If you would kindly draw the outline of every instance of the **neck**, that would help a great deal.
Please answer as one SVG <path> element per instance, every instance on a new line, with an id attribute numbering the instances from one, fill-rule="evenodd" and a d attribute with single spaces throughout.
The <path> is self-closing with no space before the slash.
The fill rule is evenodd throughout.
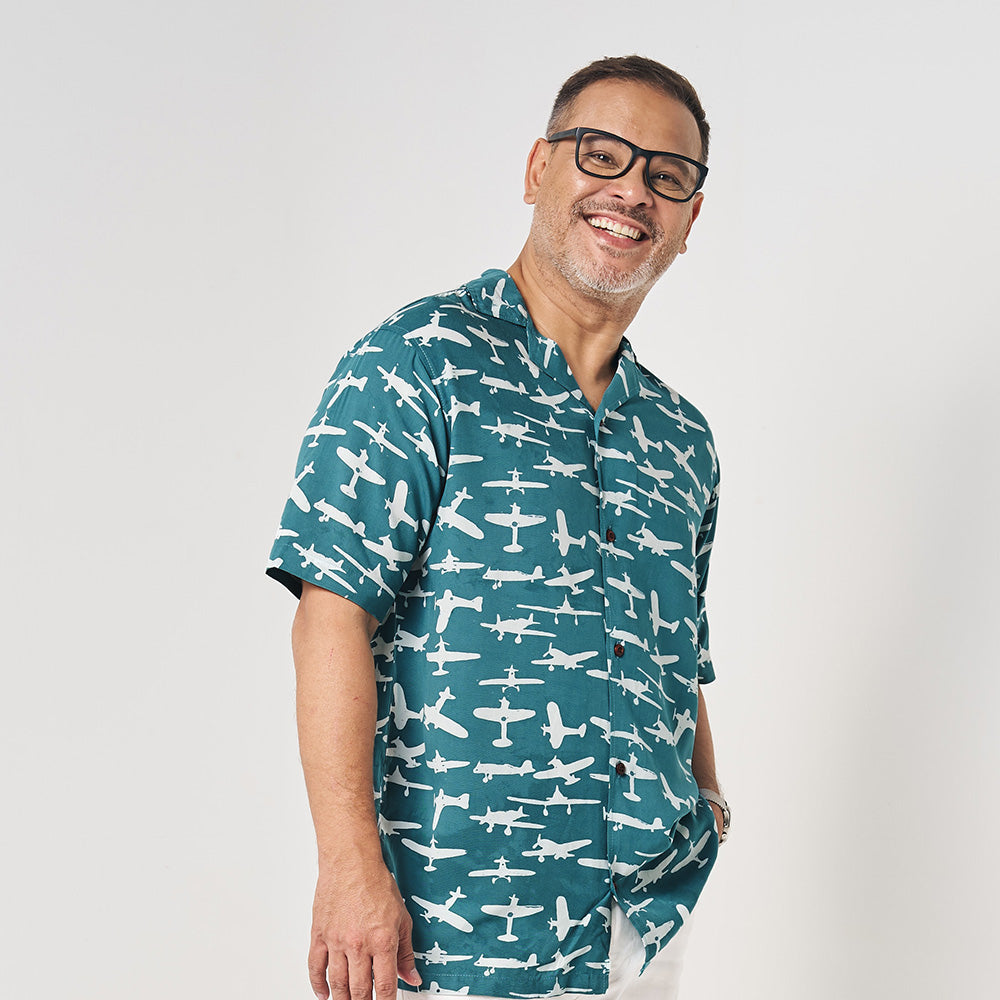
<path id="1" fill-rule="evenodd" d="M 572 287 L 563 275 L 553 268 L 541 266 L 529 240 L 508 271 L 518 288 L 533 322 L 539 333 L 558 344 L 582 392 L 595 412 L 615 373 L 618 353 L 623 335 L 636 313 L 645 295 L 645 291 L 608 300 Z"/>

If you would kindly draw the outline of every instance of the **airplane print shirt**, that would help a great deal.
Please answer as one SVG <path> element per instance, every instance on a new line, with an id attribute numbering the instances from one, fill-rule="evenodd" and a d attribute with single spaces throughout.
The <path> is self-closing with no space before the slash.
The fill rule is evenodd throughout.
<path id="1" fill-rule="evenodd" d="M 681 926 L 700 894 L 719 849 L 713 814 L 690 769 L 700 684 L 713 680 L 704 594 L 715 524 L 719 472 L 711 436 L 701 412 L 639 364 L 623 340 L 614 377 L 596 413 L 591 410 L 556 343 L 538 334 L 511 277 L 493 269 L 458 289 L 413 303 L 394 314 L 347 353 L 329 382 L 304 441 L 267 572 L 299 595 L 302 579 L 346 597 L 381 622 L 373 643 L 379 709 L 373 769 L 383 853 L 414 921 L 413 942 L 424 991 L 511 997 L 607 992 L 612 897 L 643 937 L 647 963 Z"/>

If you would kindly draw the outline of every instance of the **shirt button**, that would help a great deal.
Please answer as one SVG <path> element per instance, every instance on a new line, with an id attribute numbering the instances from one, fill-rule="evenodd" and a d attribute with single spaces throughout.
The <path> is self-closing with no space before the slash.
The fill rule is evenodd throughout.
<path id="1" fill-rule="evenodd" d="M 617 642 L 613 648 L 613 651 L 616 657 L 620 657 L 624 656 L 625 650 L 624 646 L 621 642 Z"/>
<path id="2" fill-rule="evenodd" d="M 625 776 L 627 769 L 625 763 L 621 761 L 618 761 L 615 766 L 615 770 L 618 776 Z"/>
<path id="3" fill-rule="evenodd" d="M 616 538 L 615 532 L 610 527 L 606 529 L 605 537 L 608 543 L 613 543 Z"/>

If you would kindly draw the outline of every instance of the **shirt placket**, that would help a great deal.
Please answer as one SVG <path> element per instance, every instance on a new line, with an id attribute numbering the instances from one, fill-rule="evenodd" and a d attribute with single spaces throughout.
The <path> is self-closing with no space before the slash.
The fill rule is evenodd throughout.
<path id="1" fill-rule="evenodd" d="M 621 559 L 614 552 L 628 546 L 627 532 L 607 494 L 621 491 L 622 487 L 616 480 L 621 476 L 622 460 L 604 456 L 595 448 L 598 491 L 600 555 L 604 592 L 606 661 L 608 674 L 609 732 L 609 778 L 607 832 L 611 883 L 618 896 L 616 863 L 632 856 L 632 850 L 627 844 L 629 827 L 615 821 L 631 812 L 629 796 L 633 794 L 634 775 L 629 775 L 636 758 L 630 752 L 627 738 L 633 719 L 624 685 L 615 681 L 635 674 L 635 662 L 641 651 L 637 629 L 626 612 L 630 602 L 624 592 L 607 584 L 609 577 L 621 577 Z M 622 440 L 626 423 L 614 416 L 637 387 L 630 354 L 622 354 L 615 376 L 605 393 L 594 417 L 595 444 L 602 449 L 628 452 L 628 447 Z"/>
<path id="2" fill-rule="evenodd" d="M 604 602 L 604 632 L 609 712 L 609 759 L 607 824 L 609 875 L 617 896 L 616 863 L 632 856 L 632 849 L 628 846 L 629 826 L 616 821 L 632 812 L 629 796 L 633 795 L 635 756 L 629 752 L 628 737 L 634 718 L 624 686 L 613 679 L 635 675 L 637 658 L 643 651 L 637 629 L 626 613 L 628 598 L 623 592 L 607 584 L 608 576 L 621 576 L 620 559 L 614 551 L 629 545 L 626 531 L 608 498 L 609 493 L 620 492 L 621 459 L 601 458 L 597 446 L 628 452 L 628 447 L 622 440 L 627 423 L 613 415 L 638 391 L 638 375 L 630 346 L 623 341 L 616 373 L 594 415 L 592 445 L 598 491 L 598 542 Z M 579 388 L 561 353 L 551 341 L 539 337 L 533 341 L 531 354 L 536 363 L 564 387 L 579 393 Z"/>

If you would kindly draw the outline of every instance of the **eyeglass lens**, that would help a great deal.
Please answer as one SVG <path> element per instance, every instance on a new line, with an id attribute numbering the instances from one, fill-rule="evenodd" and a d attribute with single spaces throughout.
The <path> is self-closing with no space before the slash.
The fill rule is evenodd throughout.
<path id="1" fill-rule="evenodd" d="M 614 176 L 623 174 L 630 164 L 633 154 L 632 149 L 624 142 L 598 133 L 586 132 L 580 136 L 578 147 L 578 165 L 581 170 L 595 176 Z M 700 177 L 699 171 L 694 165 L 679 158 L 663 154 L 659 154 L 651 158 L 648 167 L 649 180 L 653 189 L 669 198 L 682 199 L 689 197 L 697 188 Z"/>

